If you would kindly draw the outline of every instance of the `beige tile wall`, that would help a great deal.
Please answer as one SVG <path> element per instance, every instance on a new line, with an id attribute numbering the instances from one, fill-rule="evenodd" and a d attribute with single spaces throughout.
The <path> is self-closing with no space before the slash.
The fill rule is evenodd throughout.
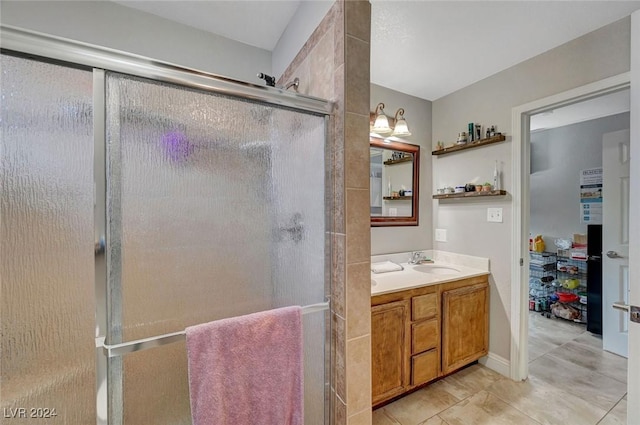
<path id="1" fill-rule="evenodd" d="M 332 416 L 335 425 L 360 425 L 371 424 L 371 348 L 370 325 L 370 282 L 369 157 L 368 130 L 369 123 L 370 69 L 370 23 L 371 9 L 368 1 L 338 0 L 333 6 L 279 80 L 279 85 L 298 76 L 301 80 L 298 92 L 331 100 L 334 104 L 332 134 L 332 172 L 334 197 L 332 245 L 332 324 L 331 341 L 332 363 Z"/>

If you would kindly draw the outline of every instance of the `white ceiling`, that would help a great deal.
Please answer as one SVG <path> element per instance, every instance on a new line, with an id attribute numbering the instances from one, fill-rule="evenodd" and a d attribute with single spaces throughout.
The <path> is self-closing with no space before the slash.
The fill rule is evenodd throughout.
<path id="1" fill-rule="evenodd" d="M 270 51 L 274 49 L 282 34 L 298 7 L 300 0 L 237 0 L 233 1 L 213 0 L 111 0 L 116 3 L 152 14 L 199 29 Z"/>
<path id="2" fill-rule="evenodd" d="M 640 1 L 446 1 L 370 0 L 372 6 L 371 81 L 381 86 L 429 100 L 434 100 L 619 19 L 640 8 Z M 120 4 L 138 9 L 258 47 L 272 51 L 297 8 L 301 0 L 271 1 L 209 1 L 171 1 L 155 0 L 143 1 L 117 0 Z"/>
<path id="3" fill-rule="evenodd" d="M 434 100 L 471 84 L 619 19 L 640 8 L 640 1 L 454 1 L 395 1 L 372 0 L 371 82 L 428 100 Z"/>

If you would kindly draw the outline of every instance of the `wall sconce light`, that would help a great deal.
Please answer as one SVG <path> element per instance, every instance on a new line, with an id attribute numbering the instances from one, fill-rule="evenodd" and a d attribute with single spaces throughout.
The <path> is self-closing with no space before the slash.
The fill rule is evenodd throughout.
<path id="1" fill-rule="evenodd" d="M 371 121 L 370 134 L 373 137 L 389 136 L 394 137 L 404 137 L 411 136 L 407 123 L 404 117 L 404 109 L 400 107 L 397 111 L 394 118 L 387 117 L 384 112 L 384 103 L 379 103 L 376 107 L 375 112 L 371 113 L 370 116 Z"/>
<path id="2" fill-rule="evenodd" d="M 404 117 L 404 112 L 405 112 L 403 108 L 399 108 L 395 115 L 395 126 L 393 131 L 392 136 L 404 137 L 411 136 L 411 134 L 409 131 L 407 123 Z"/>
<path id="3" fill-rule="evenodd" d="M 384 103 L 380 103 L 376 106 L 375 117 L 375 121 L 371 132 L 381 135 L 389 135 L 392 131 L 391 127 L 389 126 L 389 122 L 387 117 L 384 112 L 383 107 L 384 109 Z"/>

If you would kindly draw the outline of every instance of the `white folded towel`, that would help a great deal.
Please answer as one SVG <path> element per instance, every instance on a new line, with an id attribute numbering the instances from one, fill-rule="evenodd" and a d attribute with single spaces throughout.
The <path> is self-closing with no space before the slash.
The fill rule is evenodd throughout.
<path id="1" fill-rule="evenodd" d="M 396 263 L 389 261 L 373 263 L 371 265 L 371 271 L 374 273 L 383 273 L 395 271 L 399 271 L 404 270 L 402 266 Z"/>

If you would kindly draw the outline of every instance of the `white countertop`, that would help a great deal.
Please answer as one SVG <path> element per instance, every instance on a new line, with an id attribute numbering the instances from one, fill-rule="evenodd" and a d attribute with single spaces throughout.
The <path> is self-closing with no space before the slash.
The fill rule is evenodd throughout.
<path id="1" fill-rule="evenodd" d="M 413 265 L 406 262 L 399 262 L 399 258 L 407 258 L 406 252 L 399 255 L 389 255 L 372 257 L 373 262 L 389 260 L 400 264 L 405 270 L 382 273 L 371 273 L 371 292 L 372 296 L 443 283 L 490 274 L 487 259 L 476 257 L 461 256 L 456 254 L 432 251 L 424 251 L 430 254 L 430 257 L 435 259 L 434 263 L 429 264 Z M 418 271 L 422 269 L 428 272 Z"/>

